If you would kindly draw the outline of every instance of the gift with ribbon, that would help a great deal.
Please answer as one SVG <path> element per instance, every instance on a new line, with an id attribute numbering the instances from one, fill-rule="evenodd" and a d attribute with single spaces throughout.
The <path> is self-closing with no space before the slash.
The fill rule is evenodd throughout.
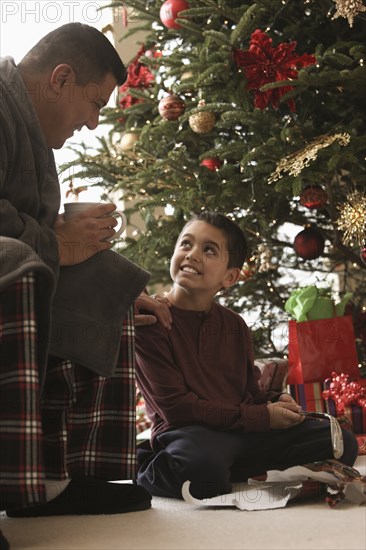
<path id="1" fill-rule="evenodd" d="M 338 417 L 345 416 L 350 420 L 352 431 L 356 434 L 364 434 L 366 431 L 366 379 L 351 380 L 350 376 L 344 373 L 339 374 L 332 372 L 331 378 L 327 379 L 324 384 L 326 389 L 322 392 L 323 397 L 326 401 L 328 413 Z"/>

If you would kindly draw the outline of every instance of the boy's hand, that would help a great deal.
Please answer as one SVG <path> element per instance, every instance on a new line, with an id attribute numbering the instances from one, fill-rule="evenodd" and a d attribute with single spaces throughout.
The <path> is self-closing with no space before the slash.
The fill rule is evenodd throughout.
<path id="1" fill-rule="evenodd" d="M 293 399 L 291 395 L 287 393 L 284 393 L 280 395 L 278 401 L 285 402 L 289 402 L 297 404 L 295 400 Z"/>
<path id="2" fill-rule="evenodd" d="M 292 400 L 293 401 L 280 401 L 273 403 L 268 403 L 267 405 L 270 417 L 270 427 L 273 429 L 283 429 L 292 427 L 298 424 L 304 420 L 304 416 L 300 414 L 301 408 L 296 402 Z"/>
<path id="3" fill-rule="evenodd" d="M 166 328 L 170 329 L 172 321 L 170 309 L 171 305 L 167 298 L 160 296 L 153 297 L 148 295 L 146 292 L 142 292 L 135 302 L 135 325 L 138 326 L 149 325 L 154 324 L 157 320 Z M 141 314 L 140 311 L 151 312 L 151 314 Z"/>

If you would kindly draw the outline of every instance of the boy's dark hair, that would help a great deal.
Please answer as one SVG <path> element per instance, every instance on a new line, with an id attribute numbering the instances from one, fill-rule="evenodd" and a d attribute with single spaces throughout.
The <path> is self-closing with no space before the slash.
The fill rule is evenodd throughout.
<path id="1" fill-rule="evenodd" d="M 85 86 L 90 83 L 100 83 L 108 73 L 113 74 L 119 86 L 124 83 L 127 76 L 126 69 L 115 48 L 104 34 L 95 28 L 81 23 L 68 23 L 52 31 L 42 38 L 24 57 L 18 65 L 25 68 L 29 72 L 42 72 L 50 70 L 63 63 L 70 65 L 75 72 L 78 84 Z"/>
<path id="2" fill-rule="evenodd" d="M 195 221 L 203 221 L 218 228 L 225 234 L 227 241 L 227 246 L 229 254 L 228 268 L 237 267 L 241 269 L 245 261 L 247 254 L 247 242 L 243 231 L 234 221 L 223 215 L 213 211 L 207 211 L 207 210 L 196 214 L 190 219 L 186 226 Z"/>

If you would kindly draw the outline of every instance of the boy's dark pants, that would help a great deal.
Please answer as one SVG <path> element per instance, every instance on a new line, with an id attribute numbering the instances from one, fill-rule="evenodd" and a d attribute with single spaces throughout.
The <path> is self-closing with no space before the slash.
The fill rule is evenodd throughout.
<path id="1" fill-rule="evenodd" d="M 245 481 L 250 477 L 256 476 L 273 469 L 283 470 L 292 466 L 334 458 L 331 444 L 330 427 L 328 421 L 306 418 L 303 422 L 291 428 L 260 433 L 251 433 L 219 431 L 197 425 L 188 426 L 163 433 L 157 439 L 160 450 L 153 452 L 148 444 L 142 444 L 138 449 L 138 463 L 139 467 L 137 482 L 148 490 L 152 495 L 182 499 L 181 490 L 183 483 L 187 480 L 191 480 L 190 491 L 195 498 L 203 499 L 231 492 L 233 481 Z M 343 430 L 344 444 L 344 453 L 340 461 L 350 466 L 354 465 L 358 452 L 357 440 L 349 430 Z"/>

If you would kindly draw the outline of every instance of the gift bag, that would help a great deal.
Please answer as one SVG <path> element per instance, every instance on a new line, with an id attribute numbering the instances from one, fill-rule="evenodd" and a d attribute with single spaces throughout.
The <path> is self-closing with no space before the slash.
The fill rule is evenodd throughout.
<path id="1" fill-rule="evenodd" d="M 351 316 L 342 316 L 327 319 L 299 322 L 293 320 L 289 321 L 289 361 L 288 384 L 301 384 L 311 382 L 322 382 L 331 376 L 332 372 L 349 374 L 352 379 L 360 378 L 353 325 Z"/>

